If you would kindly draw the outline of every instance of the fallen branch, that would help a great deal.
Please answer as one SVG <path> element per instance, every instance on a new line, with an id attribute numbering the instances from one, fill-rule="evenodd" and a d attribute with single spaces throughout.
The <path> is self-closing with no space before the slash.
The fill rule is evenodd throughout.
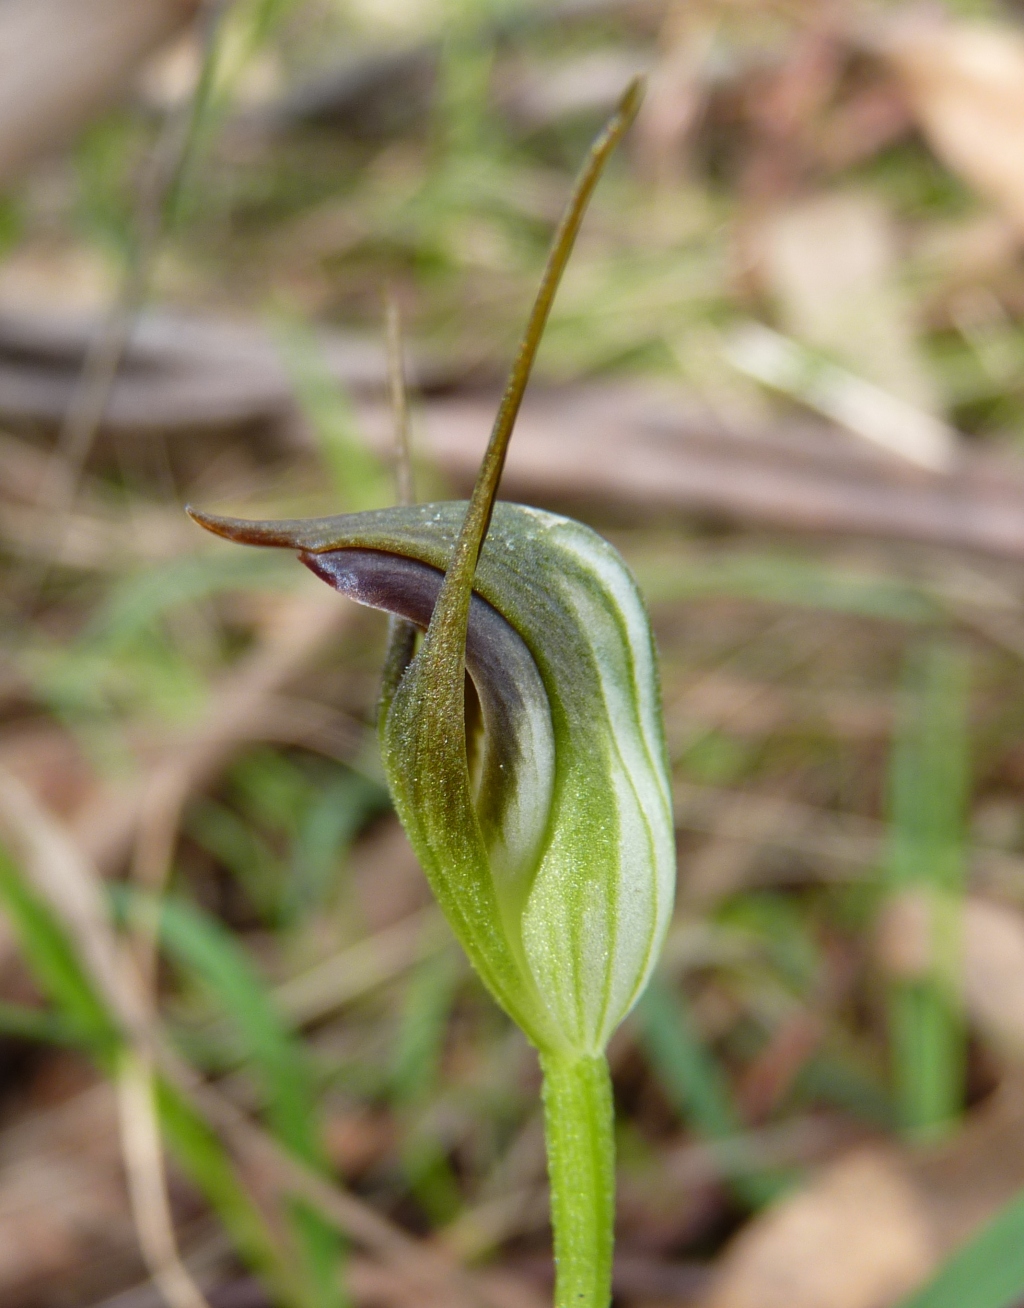
<path id="1" fill-rule="evenodd" d="M 694 408 L 685 394 L 636 385 L 590 386 L 534 394 L 524 402 L 502 484 L 507 498 L 545 504 L 592 502 L 635 505 L 647 516 L 659 510 L 710 515 L 741 524 L 829 535 L 864 535 L 977 552 L 1015 560 L 1024 558 L 1024 464 L 1007 456 L 963 454 L 949 472 L 927 472 L 864 448 L 840 431 L 821 424 L 800 423 L 758 431 L 739 431 Z M 489 428 L 493 406 L 488 398 L 463 397 L 431 402 L 422 408 L 420 447 L 456 485 L 467 486 Z M 367 407 L 364 422 L 378 448 L 385 449 L 385 414 Z"/>
<path id="2" fill-rule="evenodd" d="M 1014 560 L 1024 558 L 1024 463 L 1005 454 L 961 450 L 949 470 L 930 472 L 868 448 L 837 428 L 808 418 L 751 430 L 730 425 L 682 390 L 650 383 L 584 384 L 530 392 L 524 404 L 503 482 L 508 496 L 542 504 L 603 503 L 708 515 L 742 524 L 831 535 L 865 535 L 976 552 Z M 291 383 L 271 339 L 259 329 L 159 313 L 141 318 L 104 415 L 104 427 L 135 437 L 164 432 L 178 454 L 203 437 L 202 456 L 209 459 L 208 435 L 261 424 L 279 451 L 294 447 L 296 425 Z M 95 328 L 88 320 L 0 317 L 0 422 L 56 425 L 69 402 L 79 361 Z M 428 399 L 419 408 L 418 448 L 458 487 L 469 485 L 493 418 L 494 399 L 485 393 Z M 355 394 L 364 430 L 375 449 L 389 458 L 392 442 L 391 412 L 382 397 L 387 375 L 385 352 L 369 340 L 325 334 L 320 343 L 328 371 Z M 421 356 L 412 377 L 420 390 L 451 380 L 442 366 Z"/>

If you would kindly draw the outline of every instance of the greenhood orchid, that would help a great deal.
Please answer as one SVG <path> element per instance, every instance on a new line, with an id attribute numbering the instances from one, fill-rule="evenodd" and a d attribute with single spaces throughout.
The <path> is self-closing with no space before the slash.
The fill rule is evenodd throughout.
<path id="1" fill-rule="evenodd" d="M 610 1091 L 604 1054 L 609 1038 L 642 992 L 659 951 L 671 912 L 675 879 L 674 836 L 654 648 L 642 599 L 620 555 L 594 532 L 574 520 L 495 499 L 511 430 L 554 293 L 600 169 L 634 114 L 640 90 L 634 85 L 596 143 L 566 211 L 470 503 L 418 504 L 312 521 L 249 522 L 190 511 L 201 525 L 233 541 L 294 549 L 310 569 L 346 596 L 392 614 L 392 638 L 379 717 L 382 759 L 395 807 L 441 907 L 487 988 L 540 1052 L 543 1066 L 560 1306 L 604 1308 L 609 1296 L 613 1194 Z"/>
<path id="2" fill-rule="evenodd" d="M 672 902 L 675 860 L 653 648 L 642 600 L 618 553 L 579 522 L 523 506 L 498 502 L 477 564 L 465 640 L 465 663 L 479 707 L 479 728 L 467 739 L 464 710 L 452 712 L 443 685 L 424 653 L 406 668 L 379 716 L 383 761 L 395 805 L 437 896 L 471 959 L 498 1001 L 542 1051 L 598 1055 L 643 988 L 660 946 Z M 467 506 L 461 502 L 391 508 L 343 517 L 262 524 L 192 513 L 201 524 L 235 541 L 296 548 L 303 563 L 342 593 L 427 629 Z"/>

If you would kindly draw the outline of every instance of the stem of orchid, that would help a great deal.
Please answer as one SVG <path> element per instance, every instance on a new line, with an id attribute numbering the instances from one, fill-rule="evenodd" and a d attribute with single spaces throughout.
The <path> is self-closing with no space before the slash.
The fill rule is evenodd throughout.
<path id="1" fill-rule="evenodd" d="M 590 150 L 556 232 L 533 308 L 508 380 L 465 517 L 413 669 L 399 682 L 400 661 L 412 651 L 396 644 L 385 677 L 381 719 L 401 744 L 405 759 L 422 760 L 427 769 L 443 757 L 453 776 L 445 822 L 466 824 L 472 851 L 483 851 L 483 838 L 474 820 L 464 737 L 439 733 L 436 725 L 464 723 L 465 650 L 473 581 L 481 548 L 487 533 L 511 435 L 554 298 L 591 198 L 608 158 L 634 118 L 642 95 L 642 80 L 633 81 Z M 607 1065 L 603 1057 L 572 1057 L 564 1053 L 543 1055 L 545 1117 L 557 1275 L 556 1308 L 609 1308 L 614 1219 L 614 1155 L 612 1099 Z M 490 984 L 508 1012 L 516 1014 L 514 997 L 492 972 Z M 472 934 L 466 906 L 450 904 L 464 925 L 465 938 Z M 421 802 L 411 784 L 405 796 L 410 812 Z M 419 710 L 428 696 L 432 713 L 427 724 Z M 473 958 L 487 980 L 482 950 Z M 493 887 L 480 888 L 481 895 L 494 896 Z M 478 915 L 472 930 L 482 930 Z"/>
<path id="2" fill-rule="evenodd" d="M 555 1308 L 607 1308 L 610 1302 L 614 1227 L 615 1189 L 612 1091 L 607 1062 L 603 1056 L 575 1058 L 565 1055 L 541 1055 L 544 1078 L 543 1098 L 556 1270 Z"/>

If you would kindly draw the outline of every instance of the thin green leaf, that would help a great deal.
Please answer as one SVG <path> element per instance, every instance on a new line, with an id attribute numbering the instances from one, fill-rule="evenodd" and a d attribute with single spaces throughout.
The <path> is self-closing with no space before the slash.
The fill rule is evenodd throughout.
<path id="1" fill-rule="evenodd" d="M 314 333 L 300 320 L 279 318 L 275 333 L 280 353 L 305 416 L 317 440 L 337 498 L 343 508 L 351 512 L 380 507 L 390 502 L 392 492 L 390 475 L 369 449 L 362 434 L 357 413 L 345 390 L 331 374 Z"/>
<path id="2" fill-rule="evenodd" d="M 57 1017 L 70 1031 L 78 1033 L 97 1065 L 110 1076 L 115 1072 L 122 1040 L 116 1025 L 98 997 L 62 927 L 48 907 L 26 885 L 10 858 L 0 849 L 0 901 L 9 916 L 35 980 L 57 1008 Z M 287 1289 L 291 1280 L 263 1217 L 246 1192 L 220 1142 L 177 1092 L 163 1084 L 157 1086 L 161 1123 L 178 1160 L 205 1195 L 249 1264 L 280 1292 L 283 1302 L 303 1308 L 303 1301 Z"/>
<path id="3" fill-rule="evenodd" d="M 202 798 L 190 805 L 186 817 L 185 828 L 190 838 L 214 857 L 233 874 L 261 919 L 269 924 L 277 919 L 280 907 L 282 875 L 281 862 L 265 839 L 256 831 L 254 824 L 224 804 L 208 798 Z"/>
<path id="4" fill-rule="evenodd" d="M 1024 1299 L 1024 1194 L 1020 1194 L 1004 1207 L 983 1229 L 941 1266 L 926 1286 L 903 1301 L 898 1308 L 1012 1308 Z"/>
<path id="5" fill-rule="evenodd" d="M 179 898 L 167 897 L 161 905 L 160 938 L 163 948 L 190 977 L 199 981 L 232 1023 L 247 1050 L 267 1096 L 267 1117 L 279 1139 L 308 1162 L 323 1160 L 316 1124 L 315 1096 L 305 1053 L 275 1008 L 264 981 L 237 940 L 214 919 L 195 906 Z M 129 905 L 140 897 L 129 892 L 125 897 Z"/>
<path id="6" fill-rule="evenodd" d="M 29 888 L 6 852 L 0 850 L 0 900 L 10 919 L 23 953 L 39 985 L 55 1005 L 61 1018 L 80 1034 L 97 1063 L 109 1072 L 122 1039 L 116 1024 L 97 995 L 66 934 L 46 904 Z"/>
<path id="7" fill-rule="evenodd" d="M 392 1096 L 399 1105 L 407 1105 L 430 1097 L 436 1089 L 444 1041 L 461 974 L 457 959 L 450 947 L 421 962 L 411 973 L 406 989 L 393 1056 L 391 1076 Z"/>
<path id="8" fill-rule="evenodd" d="M 268 1122 L 277 1138 L 303 1160 L 322 1169 L 327 1166 L 319 1128 L 319 1116 L 312 1076 L 303 1046 L 295 1040 L 277 1009 L 264 982 L 242 947 L 226 929 L 198 908 L 182 900 L 168 897 L 161 904 L 160 939 L 164 948 L 187 973 L 200 982 L 234 1025 L 264 1089 Z M 296 1202 L 290 1206 L 313 1286 L 311 1304 L 325 1308 L 345 1302 L 338 1271 L 342 1245 L 334 1228 L 304 1203 Z M 122 888 L 119 898 L 130 907 L 140 897 Z"/>
<path id="9" fill-rule="evenodd" d="M 130 574 L 119 581 L 89 623 L 78 642 L 79 648 L 121 647 L 149 633 L 158 621 L 177 606 L 203 600 L 224 592 L 253 588 L 264 589 L 276 582 L 283 584 L 286 574 L 277 561 L 262 559 L 257 563 L 234 552 L 218 551 L 179 559 Z"/>
<path id="10" fill-rule="evenodd" d="M 18 1004 L 0 1001 L 0 1035 L 43 1043 L 75 1046 L 88 1044 L 88 1035 L 83 1029 L 66 1019 L 62 1014 Z"/>
<path id="11" fill-rule="evenodd" d="M 946 1129 L 963 1108 L 966 1031 L 959 998 L 959 923 L 964 884 L 965 817 L 969 780 L 967 702 L 969 665 L 963 653 L 944 640 L 913 650 L 908 660 L 902 719 L 890 767 L 890 843 L 884 879 L 890 895 L 914 895 L 924 907 L 931 960 L 925 975 L 895 979 L 888 992 L 891 1050 L 897 1097 L 904 1129 L 914 1137 L 933 1135 Z"/>
<path id="12" fill-rule="evenodd" d="M 283 1303 L 300 1308 L 315 1308 L 294 1271 L 290 1269 L 258 1206 L 254 1202 L 219 1139 L 175 1088 L 162 1081 L 157 1081 L 157 1103 L 161 1126 L 178 1163 L 214 1209 L 239 1253 L 251 1269 L 261 1276 Z"/>
<path id="13" fill-rule="evenodd" d="M 393 1103 L 405 1122 L 400 1162 L 412 1192 L 434 1226 L 442 1226 L 455 1219 L 462 1205 L 461 1192 L 442 1143 L 438 1138 L 435 1126 L 422 1111 L 436 1092 L 445 1038 L 462 971 L 457 956 L 449 948 L 421 962 L 411 975 L 405 993 L 392 1063 L 391 1088 Z"/>

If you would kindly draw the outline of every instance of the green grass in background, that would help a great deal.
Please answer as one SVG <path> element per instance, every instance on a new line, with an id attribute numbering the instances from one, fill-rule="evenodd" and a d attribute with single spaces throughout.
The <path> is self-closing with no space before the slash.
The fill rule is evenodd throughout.
<path id="1" fill-rule="evenodd" d="M 269 1291 L 287 1308 L 316 1308 L 316 1300 L 299 1267 L 291 1262 L 287 1248 L 273 1231 L 219 1140 L 175 1088 L 158 1080 L 157 1099 L 162 1129 L 179 1164 L 215 1210 L 243 1259 L 266 1283 Z M 11 859 L 0 850 L 0 901 L 13 927 L 36 984 L 53 1008 L 46 1016 L 70 1030 L 104 1075 L 115 1077 L 124 1046 L 116 1023 L 96 994 L 70 940 L 45 903 L 30 888 Z"/>
<path id="2" fill-rule="evenodd" d="M 897 934 L 906 937 L 918 926 L 923 937 L 918 943 L 895 939 L 893 947 L 923 950 L 919 974 L 894 977 L 889 986 L 889 1026 L 894 1085 L 903 1128 L 912 1139 L 929 1139 L 950 1130 L 963 1109 L 967 1035 L 959 996 L 961 907 L 964 890 L 964 847 L 970 776 L 968 722 L 969 660 L 957 644 L 941 638 L 913 648 L 907 660 L 901 718 L 892 757 L 889 783 L 890 839 L 883 877 L 891 911 L 897 912 Z"/>

